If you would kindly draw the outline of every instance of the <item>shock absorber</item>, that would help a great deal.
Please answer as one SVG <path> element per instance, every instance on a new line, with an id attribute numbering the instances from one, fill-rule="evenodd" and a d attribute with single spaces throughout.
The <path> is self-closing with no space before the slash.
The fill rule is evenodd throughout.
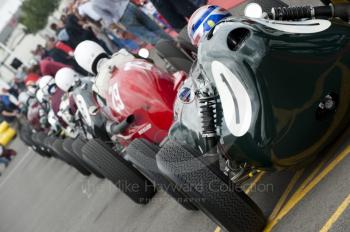
<path id="1" fill-rule="evenodd" d="M 217 97 L 215 96 L 208 96 L 208 94 L 201 94 L 204 95 L 199 98 L 202 127 L 202 135 L 205 140 L 206 144 L 206 151 L 210 154 L 216 154 L 217 137 L 216 126 L 216 121 L 217 117 L 216 113 Z"/>

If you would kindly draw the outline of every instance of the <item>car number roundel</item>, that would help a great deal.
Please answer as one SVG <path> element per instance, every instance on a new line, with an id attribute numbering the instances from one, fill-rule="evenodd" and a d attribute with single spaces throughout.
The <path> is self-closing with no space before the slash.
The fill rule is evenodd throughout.
<path id="1" fill-rule="evenodd" d="M 252 106 L 251 101 L 249 95 L 247 91 L 236 75 L 231 72 L 225 65 L 218 61 L 213 61 L 211 67 L 216 86 L 219 93 L 222 105 L 224 117 L 227 126 L 231 133 L 236 137 L 240 137 L 246 134 L 250 127 L 252 119 Z"/>

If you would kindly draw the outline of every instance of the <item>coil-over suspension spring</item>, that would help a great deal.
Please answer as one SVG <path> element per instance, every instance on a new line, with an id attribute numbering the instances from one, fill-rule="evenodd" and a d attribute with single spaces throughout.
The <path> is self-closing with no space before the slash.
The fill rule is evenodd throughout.
<path id="1" fill-rule="evenodd" d="M 217 124 L 216 126 L 217 118 L 217 97 L 215 96 L 204 96 L 199 98 L 202 127 L 202 135 L 204 139 L 205 137 L 206 143 L 207 151 L 211 151 L 211 150 L 216 148 L 217 142 Z"/>

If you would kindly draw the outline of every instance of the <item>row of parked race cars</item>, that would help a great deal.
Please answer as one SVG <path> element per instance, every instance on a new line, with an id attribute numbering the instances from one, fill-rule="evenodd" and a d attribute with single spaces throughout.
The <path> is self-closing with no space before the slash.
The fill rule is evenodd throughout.
<path id="1" fill-rule="evenodd" d="M 261 231 L 267 223 L 261 209 L 238 187 L 260 170 L 276 170 L 303 165 L 335 140 L 348 124 L 350 109 L 349 105 L 350 85 L 348 72 L 350 55 L 347 49 L 350 45 L 350 32 L 348 22 L 350 18 L 350 4 L 344 3 L 329 6 L 275 8 L 269 13 L 264 13 L 258 4 L 249 4 L 246 9 L 246 17 L 233 17 L 225 10 L 216 6 L 204 6 L 197 10 L 189 21 L 188 32 L 190 40 L 181 37 L 176 41 L 161 41 L 156 48 L 169 69 L 178 71 L 173 74 L 162 70 L 149 58 L 137 56 L 122 50 L 109 57 L 98 44 L 91 41 L 84 41 L 75 49 L 75 59 L 80 66 L 91 73 L 92 77 L 83 77 L 69 68 L 60 69 L 54 77 L 41 77 L 36 88 L 32 88 L 22 99 L 23 107 L 27 107 L 27 124 L 21 126 L 20 134 L 23 141 L 44 156 L 58 158 L 73 166 L 84 175 L 93 175 L 110 180 L 137 204 L 146 204 L 151 200 L 157 189 L 161 188 L 188 210 L 201 210 L 227 231 Z M 282 4 L 272 1 L 268 3 Z"/>

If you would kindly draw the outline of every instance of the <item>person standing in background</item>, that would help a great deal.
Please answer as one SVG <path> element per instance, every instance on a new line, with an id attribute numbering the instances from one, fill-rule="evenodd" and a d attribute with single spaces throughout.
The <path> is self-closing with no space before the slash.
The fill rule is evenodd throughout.
<path id="1" fill-rule="evenodd" d="M 56 34 L 58 40 L 63 42 L 70 46 L 72 46 L 73 45 L 70 40 L 69 36 L 66 29 L 65 29 L 64 25 L 62 21 L 60 21 L 56 24 L 57 23 L 52 23 L 50 26 L 50 27 Z"/>
<path id="2" fill-rule="evenodd" d="M 97 23 L 98 22 L 100 22 L 102 18 L 101 15 L 98 14 L 94 8 L 93 3 L 90 1 L 82 1 L 84 2 L 79 2 L 81 3 L 77 5 L 76 10 L 78 14 L 82 17 L 87 17 Z"/>
<path id="3" fill-rule="evenodd" d="M 140 39 L 153 45 L 154 45 L 161 39 L 172 39 L 169 35 L 164 32 L 154 21 L 143 12 L 135 5 L 128 0 L 91 0 L 92 3 L 95 10 L 101 17 L 103 22 L 108 26 L 120 27 L 124 27 L 126 31 L 128 31 L 140 38 Z"/>
<path id="4" fill-rule="evenodd" d="M 94 41 L 103 47 L 110 56 L 112 53 L 105 43 L 97 37 L 90 27 L 83 27 L 84 24 L 79 19 L 74 13 L 69 13 L 65 18 L 65 28 L 69 36 L 70 40 L 72 44 L 72 48 L 75 49 L 78 44 L 83 41 L 88 40 Z"/>
<path id="5" fill-rule="evenodd" d="M 120 28 L 113 31 L 108 28 L 103 26 L 102 18 L 95 10 L 91 1 L 84 1 L 76 6 L 76 11 L 79 18 L 84 22 L 96 31 L 101 33 L 101 34 L 106 36 L 113 44 L 118 50 L 124 48 L 131 52 L 136 52 L 143 46 L 145 42 L 140 41 L 137 37 L 129 32 L 125 31 Z"/>
<path id="6" fill-rule="evenodd" d="M 177 32 L 181 31 L 187 24 L 187 19 L 190 18 L 193 13 L 198 7 L 195 2 L 194 0 L 151 0 L 151 1 L 155 7 L 159 12 Z"/>
<path id="7" fill-rule="evenodd" d="M 19 112 L 19 110 L 17 106 L 12 102 L 9 95 L 4 94 L 0 94 L 0 113 L 3 119 L 9 123 L 11 123 L 16 119 Z"/>

